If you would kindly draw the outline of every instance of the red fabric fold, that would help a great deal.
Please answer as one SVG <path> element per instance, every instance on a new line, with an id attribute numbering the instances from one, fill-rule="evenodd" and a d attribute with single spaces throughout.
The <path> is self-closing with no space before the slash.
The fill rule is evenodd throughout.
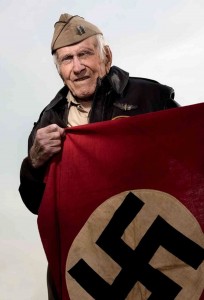
<path id="1" fill-rule="evenodd" d="M 193 105 L 111 121 L 101 122 L 67 129 L 62 153 L 54 157 L 49 168 L 46 180 L 46 188 L 39 212 L 38 223 L 40 235 L 52 274 L 59 294 L 59 298 L 63 300 L 71 299 L 68 293 L 66 283 L 66 262 L 70 247 L 83 226 L 94 211 L 109 198 L 122 192 L 140 189 L 147 189 L 160 191 L 170 194 L 181 202 L 197 220 L 203 230 L 204 224 L 204 137 L 203 131 L 204 125 L 204 103 Z"/>

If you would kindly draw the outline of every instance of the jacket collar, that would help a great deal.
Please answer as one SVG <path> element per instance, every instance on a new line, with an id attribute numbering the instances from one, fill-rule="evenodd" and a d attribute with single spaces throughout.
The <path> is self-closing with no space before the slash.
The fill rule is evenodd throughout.
<path id="1" fill-rule="evenodd" d="M 102 80 L 102 82 L 106 80 L 108 80 L 111 86 L 115 91 L 118 94 L 122 94 L 128 82 L 129 77 L 129 73 L 115 66 L 112 66 L 109 72 Z M 61 102 L 67 102 L 66 96 L 67 96 L 69 90 L 67 86 L 64 86 L 57 94 L 55 97 L 45 109 L 45 111 L 46 111 L 54 107 Z"/>
<path id="2" fill-rule="evenodd" d="M 107 76 L 107 77 L 112 87 L 118 94 L 122 94 L 128 82 L 129 78 L 129 73 L 115 66 L 111 67 L 110 71 Z"/>

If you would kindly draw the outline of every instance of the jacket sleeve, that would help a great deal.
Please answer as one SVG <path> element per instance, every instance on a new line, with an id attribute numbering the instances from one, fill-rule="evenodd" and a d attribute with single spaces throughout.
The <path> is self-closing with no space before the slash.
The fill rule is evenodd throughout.
<path id="1" fill-rule="evenodd" d="M 23 161 L 21 165 L 20 174 L 20 181 L 19 192 L 22 199 L 27 208 L 34 214 L 38 214 L 38 210 L 42 199 L 45 187 L 44 181 L 44 177 L 45 171 L 47 167 L 47 164 L 39 168 L 33 168 L 29 158 L 29 151 L 33 144 L 37 130 L 40 128 L 45 127 L 54 122 L 51 120 L 49 112 L 45 112 L 45 108 L 41 113 L 37 122 L 35 122 L 32 130 L 29 136 L 28 141 L 28 155 Z"/>
<path id="2" fill-rule="evenodd" d="M 37 169 L 33 168 L 29 159 L 29 151 L 33 144 L 37 130 L 47 126 L 54 123 L 61 127 L 67 127 L 67 116 L 68 112 L 66 96 L 68 92 L 67 86 L 64 86 L 57 94 L 54 98 L 44 109 L 41 113 L 38 120 L 34 125 L 28 139 L 28 156 L 23 160 L 20 171 L 20 181 L 19 192 L 24 203 L 29 210 L 34 214 L 38 214 L 38 210 L 42 199 L 45 187 L 44 181 L 44 177 L 47 166 L 49 162 L 44 166 Z"/>
<path id="3" fill-rule="evenodd" d="M 65 97 L 60 101 L 56 98 L 47 106 L 45 108 L 41 113 L 37 122 L 34 123 L 34 126 L 29 136 L 28 141 L 28 155 L 23 161 L 21 166 L 20 175 L 20 181 L 19 192 L 24 203 L 29 210 L 34 214 L 38 214 L 38 210 L 42 199 L 45 187 L 44 180 L 45 171 L 46 171 L 48 163 L 41 167 L 36 169 L 32 167 L 29 157 L 29 151 L 33 144 L 37 130 L 47 126 L 54 123 L 61 127 L 66 127 L 67 113 L 67 101 Z M 67 89 L 63 88 L 65 94 L 67 94 Z"/>
<path id="4" fill-rule="evenodd" d="M 33 168 L 30 162 L 28 157 L 26 157 L 23 161 L 21 166 L 20 175 L 20 181 L 19 192 L 23 201 L 26 206 L 32 213 L 37 214 L 38 214 L 38 211 L 44 191 L 45 185 L 43 181 L 45 171 L 46 167 L 42 167 L 37 169 Z"/>
<path id="5" fill-rule="evenodd" d="M 23 161 L 21 165 L 20 174 L 20 181 L 19 192 L 22 199 L 27 208 L 34 214 L 38 214 L 38 210 L 41 202 L 45 187 L 44 181 L 44 177 L 45 171 L 47 167 L 47 164 L 42 167 L 38 168 L 33 168 L 29 158 L 29 151 L 33 144 L 36 132 L 40 128 L 44 127 L 51 124 L 48 114 L 43 111 L 40 116 L 38 121 L 35 123 L 33 128 L 29 136 L 28 141 L 28 155 Z"/>

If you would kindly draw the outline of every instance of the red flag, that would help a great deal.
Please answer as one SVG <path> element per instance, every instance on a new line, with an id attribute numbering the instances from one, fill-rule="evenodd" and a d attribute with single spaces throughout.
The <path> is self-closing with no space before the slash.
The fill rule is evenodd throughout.
<path id="1" fill-rule="evenodd" d="M 204 225 L 204 137 L 203 133 L 204 123 L 204 104 L 197 104 L 188 106 L 111 121 L 101 122 L 67 129 L 67 133 L 61 155 L 56 156 L 51 163 L 46 180 L 46 188 L 39 212 L 38 223 L 41 238 L 60 299 L 67 300 L 90 299 L 117 300 L 124 299 L 133 300 L 153 299 L 204 300 L 202 293 L 204 285 L 204 238 L 202 230 Z"/>

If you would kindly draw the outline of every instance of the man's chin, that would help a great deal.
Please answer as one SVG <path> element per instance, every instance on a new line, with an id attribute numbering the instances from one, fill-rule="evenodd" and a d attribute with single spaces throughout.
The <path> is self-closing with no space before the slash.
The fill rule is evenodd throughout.
<path id="1" fill-rule="evenodd" d="M 74 95 L 73 93 L 73 95 L 75 98 L 76 99 L 79 101 L 92 101 L 94 96 L 94 91 L 93 93 L 87 92 L 80 92 L 82 93 L 77 93 Z"/>

